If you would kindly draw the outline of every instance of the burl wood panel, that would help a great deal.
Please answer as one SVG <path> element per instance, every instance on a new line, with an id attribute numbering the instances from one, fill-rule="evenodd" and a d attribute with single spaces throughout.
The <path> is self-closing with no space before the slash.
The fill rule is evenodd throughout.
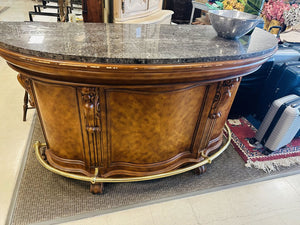
<path id="1" fill-rule="evenodd" d="M 38 110 L 42 119 L 41 121 L 44 131 L 48 148 L 47 154 L 49 155 L 48 160 L 49 160 L 56 164 L 56 167 L 69 167 L 82 169 L 86 169 L 84 155 L 82 151 L 83 142 L 81 132 L 80 119 L 79 119 L 76 94 L 76 89 L 72 87 L 45 83 L 36 81 L 34 81 L 33 84 L 34 92 Z"/>
<path id="2" fill-rule="evenodd" d="M 112 163 L 120 162 L 143 163 L 155 163 L 167 160 L 177 155 L 182 152 L 191 152 L 192 139 L 202 103 L 205 90 L 205 86 L 197 86 L 171 91 L 165 91 L 163 92 L 147 90 L 121 90 L 123 89 L 110 90 L 106 92 L 106 99 L 108 118 L 110 149 L 111 154 L 110 161 Z"/>

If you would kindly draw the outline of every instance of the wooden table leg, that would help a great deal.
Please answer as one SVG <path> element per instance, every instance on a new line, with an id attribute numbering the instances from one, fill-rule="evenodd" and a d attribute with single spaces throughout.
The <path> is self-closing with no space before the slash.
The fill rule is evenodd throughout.
<path id="1" fill-rule="evenodd" d="M 94 184 L 90 184 L 90 192 L 93 194 L 103 194 L 104 188 L 104 183 L 96 183 Z"/>
<path id="2" fill-rule="evenodd" d="M 206 165 L 203 165 L 199 167 L 194 170 L 197 175 L 200 175 L 206 172 L 207 169 Z"/>
<path id="3" fill-rule="evenodd" d="M 26 121 L 27 112 L 28 108 L 28 104 L 29 98 L 28 93 L 25 89 L 24 101 L 23 110 L 23 121 Z"/>

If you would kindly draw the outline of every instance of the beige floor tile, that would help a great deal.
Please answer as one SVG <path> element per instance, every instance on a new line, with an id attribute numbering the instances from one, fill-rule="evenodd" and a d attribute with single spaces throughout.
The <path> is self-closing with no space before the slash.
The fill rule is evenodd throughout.
<path id="1" fill-rule="evenodd" d="M 159 225 L 163 224 L 164 225 L 195 225 L 199 224 L 197 220 L 197 218 L 193 211 L 192 207 L 188 200 L 184 199 L 179 199 L 181 200 L 177 200 L 169 201 L 164 203 L 156 204 L 150 206 L 151 212 L 154 222 L 155 225 Z"/>
<path id="2" fill-rule="evenodd" d="M 246 222 L 241 219 L 238 222 L 239 225 L 286 225 L 281 219 L 279 216 L 273 215 L 266 215 L 262 218 L 258 218 L 254 216 Z"/>
<path id="3" fill-rule="evenodd" d="M 266 215 L 270 214 L 275 215 L 279 213 L 287 212 L 288 210 L 297 208 L 300 204 L 300 200 L 299 196 L 295 190 L 283 179 L 278 179 L 255 184 L 249 185 L 243 188 L 239 188 L 230 194 L 231 200 L 236 203 L 234 206 L 234 211 L 241 217 L 245 219 L 250 218 L 254 215 L 258 218 L 262 218 Z"/>
<path id="4" fill-rule="evenodd" d="M 299 205 L 300 201 L 298 194 L 294 190 L 284 179 L 277 179 L 249 185 L 244 187 L 236 188 L 228 191 L 228 196 L 233 204 L 232 210 L 241 224 L 259 224 L 259 221 L 265 221 L 265 223 L 260 224 L 272 224 L 273 218 L 278 216 L 287 212 L 292 209 L 296 209 Z M 276 220 L 276 225 L 279 220 Z"/>
<path id="5" fill-rule="evenodd" d="M 283 225 L 300 225 L 300 204 L 299 207 L 295 209 L 291 210 L 287 210 L 286 212 L 280 214 L 280 218 L 283 222 Z"/>
<path id="6" fill-rule="evenodd" d="M 283 179 L 285 180 L 294 188 L 296 192 L 300 195 L 300 174 L 292 176 L 290 176 Z"/>
<path id="7" fill-rule="evenodd" d="M 244 186 L 198 196 L 189 199 L 189 201 L 192 206 L 199 223 L 208 225 L 231 224 L 249 224 L 253 223 L 258 224 L 260 220 L 265 221 L 273 221 L 273 218 L 279 215 L 287 213 L 291 210 L 295 210 L 299 208 L 300 200 L 298 194 L 291 186 L 289 183 L 283 179 L 278 179 Z"/>
<path id="8" fill-rule="evenodd" d="M 70 222 L 62 223 L 59 225 L 111 225 L 109 224 L 108 224 L 105 216 L 96 216 L 98 217 L 93 217 L 79 220 Z"/>
<path id="9" fill-rule="evenodd" d="M 122 211 L 110 214 L 104 215 L 105 219 L 106 217 L 107 224 L 112 225 L 154 225 L 154 222 L 151 214 L 150 207 L 146 206 L 144 207 L 136 208 Z"/>
<path id="10" fill-rule="evenodd" d="M 0 0 L 0 5 L 3 6 L 8 6 L 9 8 L 4 12 L 0 14 L 0 21 L 29 21 L 28 11 L 33 11 L 34 7 L 33 6 L 38 3 L 37 2 L 30 0 L 11 0 L 7 1 L 3 0 Z"/>
<path id="11" fill-rule="evenodd" d="M 228 197 L 227 191 L 220 191 L 218 192 L 205 194 L 194 197 L 188 199 L 198 220 L 199 224 L 209 225 L 224 224 L 236 224 L 235 215 L 233 211 L 233 204 Z"/>

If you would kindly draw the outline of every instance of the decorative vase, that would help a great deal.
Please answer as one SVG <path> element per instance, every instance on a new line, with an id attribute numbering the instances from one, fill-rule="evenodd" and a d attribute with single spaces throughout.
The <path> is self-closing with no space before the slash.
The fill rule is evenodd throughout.
<path id="1" fill-rule="evenodd" d="M 271 29 L 273 26 L 280 26 L 280 24 L 281 26 L 280 21 L 275 20 L 271 20 L 269 25 L 268 32 L 270 30 L 270 33 L 274 34 L 278 34 L 280 30 L 279 28 L 275 28 Z"/>

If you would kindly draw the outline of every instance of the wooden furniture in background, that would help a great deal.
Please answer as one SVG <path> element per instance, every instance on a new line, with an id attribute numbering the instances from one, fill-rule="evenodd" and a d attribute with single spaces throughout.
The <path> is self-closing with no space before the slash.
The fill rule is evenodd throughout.
<path id="1" fill-rule="evenodd" d="M 104 4 L 103 5 L 104 0 L 82 0 L 82 15 L 85 23 L 86 22 L 104 22 L 103 10 Z"/>

